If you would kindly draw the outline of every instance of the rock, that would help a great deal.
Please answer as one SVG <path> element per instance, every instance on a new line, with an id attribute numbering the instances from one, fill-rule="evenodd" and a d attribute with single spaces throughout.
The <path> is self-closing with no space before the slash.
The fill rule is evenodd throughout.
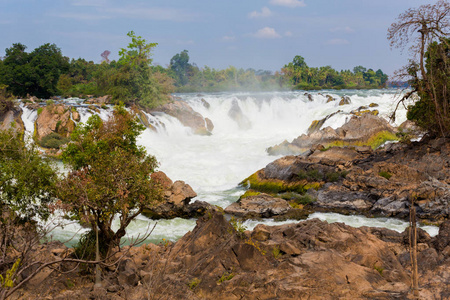
<path id="1" fill-rule="evenodd" d="M 327 103 L 337 100 L 335 98 L 330 95 L 326 95 L 327 100 L 326 103 Z"/>
<path id="2" fill-rule="evenodd" d="M 215 207 L 203 201 L 195 201 L 194 203 L 190 203 L 191 200 L 197 196 L 197 195 L 190 186 L 183 181 L 176 181 L 174 182 L 161 171 L 152 174 L 151 177 L 161 187 L 164 198 L 162 202 L 151 207 L 144 209 L 143 214 L 150 218 L 157 219 L 169 219 L 177 217 L 190 218 L 202 216 L 209 211 L 215 210 Z"/>
<path id="3" fill-rule="evenodd" d="M 279 145 L 267 148 L 267 152 L 271 155 L 288 154 L 298 155 L 310 149 L 313 144 L 321 144 L 325 146 L 336 144 L 357 145 L 368 145 L 375 149 L 386 140 L 396 140 L 395 129 L 389 125 L 387 121 L 371 114 L 363 114 L 361 117 L 353 116 L 349 121 L 339 128 L 335 130 L 330 127 L 324 128 L 318 131 L 313 131 L 307 134 L 303 134 L 292 141 L 291 143 L 285 142 Z"/>
<path id="4" fill-rule="evenodd" d="M 228 116 L 235 121 L 238 125 L 240 129 L 247 129 L 251 128 L 251 123 L 249 119 L 244 115 L 237 101 L 233 100 L 231 107 L 228 113 Z"/>
<path id="5" fill-rule="evenodd" d="M 306 96 L 307 96 L 308 100 L 308 101 L 313 102 L 314 100 L 312 95 L 308 93 L 303 94 Z"/>
<path id="6" fill-rule="evenodd" d="M 343 96 L 340 101 L 339 104 L 339 106 L 347 105 L 351 103 L 351 101 L 349 97 L 347 96 Z"/>
<path id="7" fill-rule="evenodd" d="M 210 103 L 209 103 L 204 99 L 202 97 L 201 101 L 203 105 L 206 109 L 209 109 L 210 107 Z"/>
<path id="8" fill-rule="evenodd" d="M 380 106 L 376 103 L 371 103 L 370 102 L 369 107 L 374 108 L 372 107 L 377 107 Z"/>
<path id="9" fill-rule="evenodd" d="M 225 209 L 225 213 L 231 214 L 240 217 L 248 218 L 253 217 L 261 217 L 268 218 L 273 216 L 280 215 L 287 213 L 291 208 L 287 201 L 280 198 L 276 198 L 266 194 L 262 193 L 255 196 L 251 196 L 241 199 L 237 202 L 233 203 L 226 208 Z"/>
<path id="10" fill-rule="evenodd" d="M 5 111 L 7 112 L 0 113 L 0 130 L 4 130 L 13 129 L 13 131 L 21 133 L 25 130 L 24 124 L 22 120 L 22 109 L 19 107 L 14 107 L 13 109 L 9 110 Z"/>
<path id="11" fill-rule="evenodd" d="M 79 122 L 81 119 L 81 117 L 79 113 L 76 109 L 72 109 L 72 119 L 77 122 Z"/>
<path id="12" fill-rule="evenodd" d="M 209 132 L 212 132 L 214 128 L 214 126 L 212 122 L 209 118 L 205 118 L 206 127 Z"/>
<path id="13" fill-rule="evenodd" d="M 450 244 L 450 221 L 448 220 L 447 220 L 440 225 L 439 229 L 439 233 L 433 240 L 433 244 L 437 251 L 442 251 L 447 248 Z"/>
<path id="14" fill-rule="evenodd" d="M 168 103 L 155 109 L 154 111 L 159 112 L 163 112 L 176 118 L 185 126 L 191 128 L 195 134 L 204 135 L 208 135 L 212 133 L 208 130 L 206 126 L 206 122 L 204 118 L 200 113 L 196 112 L 192 109 L 187 102 L 179 100 Z"/>
<path id="15" fill-rule="evenodd" d="M 320 129 L 327 120 L 333 116 L 343 111 L 339 110 L 335 112 L 330 114 L 324 118 L 320 120 L 314 120 L 309 127 L 307 131 L 307 134 L 311 134 L 312 133 L 320 130 Z"/>
<path id="16" fill-rule="evenodd" d="M 38 140 L 40 140 L 53 132 L 58 134 L 64 137 L 69 137 L 75 128 L 75 122 L 70 118 L 71 112 L 70 107 L 62 105 L 50 105 L 43 108 L 41 113 L 39 114 L 35 123 L 35 134 Z"/>

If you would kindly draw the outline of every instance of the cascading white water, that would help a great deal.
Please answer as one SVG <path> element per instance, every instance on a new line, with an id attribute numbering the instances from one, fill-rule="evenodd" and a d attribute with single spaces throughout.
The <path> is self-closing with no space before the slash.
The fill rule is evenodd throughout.
<path id="1" fill-rule="evenodd" d="M 245 189 L 238 187 L 239 182 L 277 158 L 267 154 L 266 149 L 285 140 L 289 141 L 306 132 L 312 121 L 321 119 L 334 112 L 340 110 L 344 113 L 334 115 L 325 122 L 324 126 L 339 127 L 350 117 L 349 112 L 372 103 L 376 103 L 381 116 L 387 118 L 395 106 L 395 97 L 399 95 L 397 90 L 368 90 L 364 91 L 345 90 L 312 92 L 313 101 L 309 101 L 304 92 L 238 93 L 184 94 L 176 95 L 188 102 L 193 109 L 213 121 L 214 129 L 211 136 L 202 136 L 193 134 L 191 129 L 183 126 L 177 119 L 162 113 L 148 116 L 157 126 L 157 131 L 147 129 L 140 137 L 138 142 L 146 148 L 148 152 L 156 157 L 160 164 L 159 169 L 166 173 L 172 180 L 182 180 L 191 185 L 198 195 L 194 200 L 200 200 L 224 207 L 236 201 Z M 392 219 L 372 219 L 334 214 L 314 214 L 313 216 L 333 222 L 338 221 L 347 223 L 353 226 L 382 226 L 402 231 L 408 223 Z M 159 222 L 149 241 L 159 241 L 163 238 L 176 240 L 195 226 L 195 220 L 173 219 Z M 149 220 L 142 215 L 128 227 L 129 236 L 136 236 L 146 228 Z M 229 110 L 237 104 L 242 113 L 239 120 L 230 117 Z M 395 125 L 399 124 L 406 120 L 406 110 L 400 106 Z M 338 105 L 340 98 L 344 95 L 350 96 L 351 104 L 342 106 Z M 54 235 L 67 234 L 77 227 L 54 230 Z M 86 121 L 90 114 L 85 108 L 81 108 L 82 123 Z M 250 220 L 244 223 L 250 230 L 258 223 Z M 434 236 L 438 230 L 434 227 L 425 227 Z M 338 99 L 327 104 L 326 94 Z M 108 112 L 101 109 L 101 117 L 106 119 Z M 259 223 L 275 224 L 274 220 L 265 220 Z"/>

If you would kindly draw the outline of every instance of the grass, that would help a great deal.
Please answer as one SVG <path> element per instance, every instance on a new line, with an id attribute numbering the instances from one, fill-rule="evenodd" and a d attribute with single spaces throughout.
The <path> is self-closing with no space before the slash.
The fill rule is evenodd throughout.
<path id="1" fill-rule="evenodd" d="M 223 282 L 231 280 L 235 275 L 233 272 L 225 272 L 219 279 L 217 282 L 219 284 L 223 283 Z"/>
<path id="2" fill-rule="evenodd" d="M 348 142 L 340 140 L 336 141 L 326 144 L 324 149 L 322 150 L 325 151 L 333 147 L 359 146 L 369 146 L 374 150 L 382 145 L 388 141 L 398 141 L 399 139 L 395 134 L 388 131 L 381 131 L 376 134 L 372 136 L 366 141 Z"/>
<path id="3" fill-rule="evenodd" d="M 387 179 L 388 181 L 392 176 L 392 174 L 386 171 L 380 171 L 378 174 L 378 175 Z"/>
<path id="4" fill-rule="evenodd" d="M 242 221 L 237 219 L 233 217 L 232 216 L 229 222 L 231 222 L 230 223 L 237 233 L 237 235 L 241 238 L 245 237 L 245 234 L 244 234 L 247 229 L 245 225 L 244 226 Z"/>
<path id="5" fill-rule="evenodd" d="M 194 290 L 201 282 L 201 280 L 197 278 L 193 278 L 188 284 L 188 287 L 192 290 Z"/>
<path id="6" fill-rule="evenodd" d="M 272 250 L 272 254 L 275 259 L 277 259 L 281 257 L 282 255 L 281 251 L 279 247 L 280 246 L 275 246 Z"/>

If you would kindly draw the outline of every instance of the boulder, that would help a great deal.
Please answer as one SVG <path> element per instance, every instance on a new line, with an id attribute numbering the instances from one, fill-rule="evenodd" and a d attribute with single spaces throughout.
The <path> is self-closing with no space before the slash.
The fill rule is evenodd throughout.
<path id="1" fill-rule="evenodd" d="M 62 105 L 49 105 L 43 108 L 36 120 L 35 125 L 35 134 L 38 140 L 40 140 L 44 137 L 52 133 L 56 133 L 64 137 L 69 137 L 75 128 L 75 122 L 71 118 L 71 108 L 67 106 L 60 104 Z"/>
<path id="2" fill-rule="evenodd" d="M 202 201 L 195 201 L 194 203 L 190 203 L 191 199 L 195 198 L 197 195 L 190 186 L 183 181 L 176 181 L 174 182 L 164 173 L 160 171 L 152 174 L 151 177 L 161 188 L 163 196 L 163 201 L 150 207 L 145 208 L 142 214 L 154 219 L 169 219 L 177 217 L 188 218 L 196 217 L 204 215 L 209 210 L 214 210 L 215 208 L 211 205 Z"/>
<path id="3" fill-rule="evenodd" d="M 247 129 L 251 128 L 251 123 L 249 119 L 244 115 L 237 101 L 233 100 L 231 107 L 228 112 L 228 116 L 235 121 L 238 125 L 240 129 Z"/>
<path id="4" fill-rule="evenodd" d="M 335 130 L 330 127 L 324 128 L 318 131 L 311 130 L 310 133 L 299 136 L 290 143 L 284 142 L 281 144 L 268 148 L 267 151 L 270 155 L 289 154 L 298 155 L 308 150 L 315 144 L 321 144 L 326 147 L 329 145 L 355 145 L 359 146 L 364 145 L 368 145 L 375 149 L 387 140 L 393 140 L 397 139 L 395 135 L 395 130 L 385 119 L 369 114 L 363 114 L 361 117 L 354 116 L 342 126 Z"/>
<path id="5" fill-rule="evenodd" d="M 346 96 L 343 96 L 340 101 L 339 104 L 339 106 L 347 105 L 351 103 L 350 97 Z"/>
<path id="6" fill-rule="evenodd" d="M 190 105 L 187 102 L 180 100 L 167 103 L 153 110 L 155 112 L 163 112 L 176 118 L 185 126 L 191 128 L 195 134 L 204 135 L 208 135 L 212 133 L 207 128 L 207 123 L 204 117 L 199 113 L 194 111 Z M 210 123 L 209 125 L 210 129 L 212 127 Z"/>
<path id="7" fill-rule="evenodd" d="M 291 208 L 287 201 L 283 199 L 279 198 L 273 197 L 267 194 L 262 193 L 255 196 L 251 196 L 241 199 L 225 208 L 225 213 L 226 213 L 240 217 L 247 218 L 255 217 L 260 218 L 267 218 L 275 216 L 280 215 L 286 214 Z"/>
<path id="8" fill-rule="evenodd" d="M 8 110 L 0 114 L 0 130 L 4 130 L 13 129 L 13 131 L 18 132 L 23 132 L 25 128 L 22 119 L 22 109 L 19 107 L 15 107 L 13 108 Z"/>

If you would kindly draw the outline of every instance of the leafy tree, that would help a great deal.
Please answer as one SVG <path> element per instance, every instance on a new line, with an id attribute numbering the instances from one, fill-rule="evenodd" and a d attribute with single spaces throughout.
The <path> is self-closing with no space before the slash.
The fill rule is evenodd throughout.
<path id="1" fill-rule="evenodd" d="M 188 74 L 192 66 L 189 62 L 189 57 L 188 52 L 187 50 L 183 50 L 182 52 L 173 56 L 170 61 L 170 69 L 173 71 L 175 75 L 176 83 L 178 86 L 187 84 L 188 80 Z"/>
<path id="2" fill-rule="evenodd" d="M 393 47 L 405 48 L 410 42 L 413 56 L 408 65 L 398 73 L 399 77 L 409 79 L 413 90 L 405 95 L 398 103 L 398 105 L 417 92 L 421 99 L 409 108 L 408 118 L 416 121 L 433 136 L 448 136 L 450 132 L 450 98 L 448 94 L 450 72 L 449 67 L 449 41 L 448 37 L 450 33 L 450 3 L 445 0 L 439 0 L 434 4 L 423 5 L 418 8 L 411 8 L 399 15 L 397 21 L 391 25 L 388 31 L 388 38 Z"/>
<path id="3" fill-rule="evenodd" d="M 14 212 L 23 219 L 29 220 L 36 216 L 45 219 L 49 216 L 49 209 L 48 205 L 53 202 L 55 193 L 55 185 L 57 178 L 57 174 L 46 160 L 40 156 L 33 143 L 26 144 L 21 135 L 11 129 L 6 131 L 0 131 L 0 220 L 2 217 L 2 213 L 6 211 L 10 211 Z"/>
<path id="4" fill-rule="evenodd" d="M 70 143 L 63 153 L 63 160 L 70 169 L 69 175 L 58 184 L 59 197 L 77 220 L 90 226 L 93 231 L 99 229 L 99 238 L 109 251 L 118 244 L 126 232 L 126 228 L 132 220 L 138 216 L 145 207 L 161 199 L 159 187 L 150 178 L 150 174 L 155 170 L 157 163 L 155 158 L 147 154 L 144 148 L 136 144 L 136 139 L 144 128 L 135 117 L 122 106 L 117 106 L 112 115 L 107 121 L 103 121 L 96 115 L 90 117 L 86 124 L 78 125 L 72 136 L 73 143 Z M 119 229 L 114 232 L 111 225 L 116 216 L 119 221 Z"/>

